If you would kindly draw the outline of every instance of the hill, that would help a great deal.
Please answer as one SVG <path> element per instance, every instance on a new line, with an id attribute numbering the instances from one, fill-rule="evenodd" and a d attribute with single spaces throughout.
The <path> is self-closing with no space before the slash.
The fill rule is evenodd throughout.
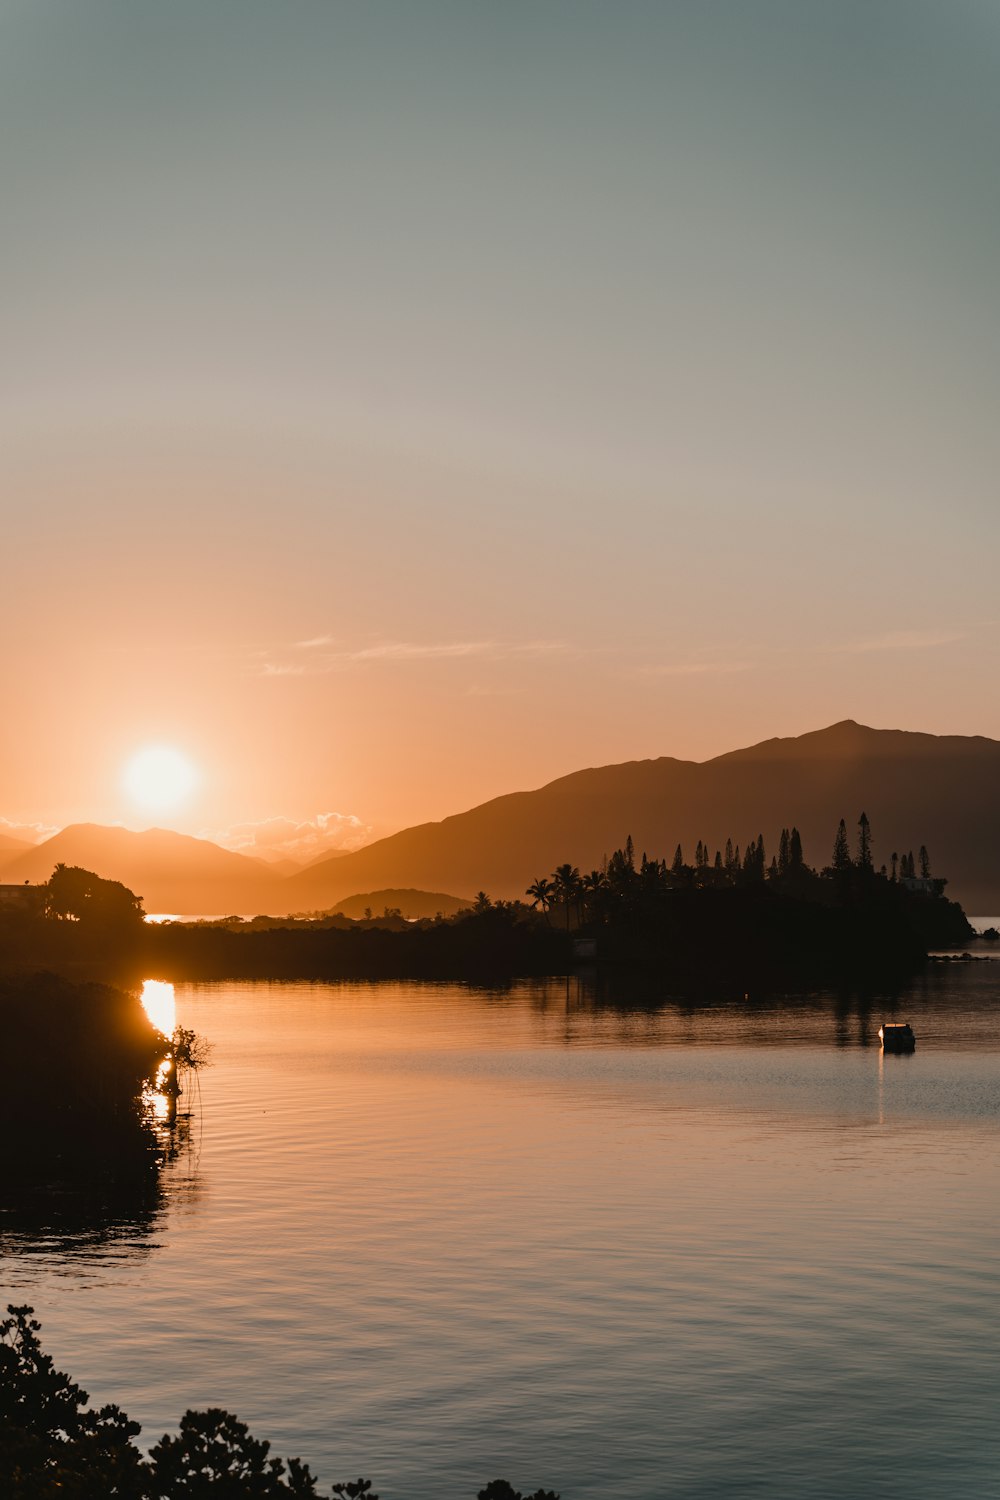
<path id="1" fill-rule="evenodd" d="M 399 910 L 405 919 L 433 918 L 439 914 L 448 917 L 472 906 L 472 900 L 459 898 L 445 893 L 411 889 L 386 888 L 349 897 L 339 902 L 333 909 L 332 914 L 342 915 L 355 920 L 363 918 L 367 908 L 377 917 L 387 910 Z"/>
<path id="2" fill-rule="evenodd" d="M 2 880 L 11 883 L 47 881 L 57 863 L 82 866 L 104 878 L 120 881 L 143 898 L 146 911 L 185 914 L 242 912 L 252 913 L 284 904 L 281 878 L 273 876 L 259 862 L 222 849 L 208 841 L 160 829 L 137 832 L 118 827 L 80 824 L 70 825 L 40 845 L 34 846 L 2 866 Z"/>
<path id="3" fill-rule="evenodd" d="M 581 770 L 535 790 L 505 795 L 445 820 L 409 828 L 346 856 L 323 860 L 283 882 L 285 910 L 326 909 L 353 892 L 391 887 L 488 891 L 492 896 L 519 897 L 529 882 L 566 859 L 589 871 L 631 831 L 637 850 L 669 858 L 680 841 L 689 860 L 699 838 L 714 852 L 730 836 L 741 844 L 762 833 L 770 854 L 784 825 L 799 826 L 807 860 L 820 866 L 828 861 L 838 820 L 845 816 L 851 829 L 863 809 L 871 820 L 876 864 L 926 843 L 935 873 L 951 877 L 949 894 L 974 913 L 1000 913 L 1000 743 L 981 737 L 941 736 L 870 728 L 849 720 L 797 737 L 770 740 L 699 763 L 666 758 Z"/>

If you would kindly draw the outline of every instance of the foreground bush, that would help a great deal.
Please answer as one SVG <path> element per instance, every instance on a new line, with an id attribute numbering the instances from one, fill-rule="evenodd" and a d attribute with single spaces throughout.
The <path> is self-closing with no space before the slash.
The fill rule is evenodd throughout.
<path id="1" fill-rule="evenodd" d="M 134 1441 L 141 1429 L 116 1405 L 88 1411 L 89 1396 L 65 1374 L 56 1370 L 51 1357 L 42 1351 L 32 1307 L 8 1305 L 8 1317 L 0 1322 L 0 1494 L 7 1500 L 203 1500 L 236 1500 L 318 1496 L 317 1482 L 306 1465 L 297 1459 L 270 1458 L 270 1443 L 252 1437 L 246 1425 L 224 1409 L 185 1412 L 176 1438 L 166 1434 L 145 1459 Z M 560 1500 L 554 1492 L 540 1490 L 525 1498 L 504 1480 L 495 1480 L 479 1492 L 478 1500 Z M 379 1500 L 367 1478 L 333 1484 L 331 1494 L 339 1500 Z"/>

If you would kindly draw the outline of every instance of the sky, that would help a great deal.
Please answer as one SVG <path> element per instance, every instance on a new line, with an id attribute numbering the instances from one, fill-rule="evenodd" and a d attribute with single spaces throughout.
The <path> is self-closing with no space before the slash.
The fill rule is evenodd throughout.
<path id="1" fill-rule="evenodd" d="M 0 818 L 0 831 L 37 830 L 80 820 L 149 824 L 123 770 L 145 745 L 174 747 L 198 774 L 168 825 L 243 846 L 353 843 L 590 765 L 663 755 L 699 758 L 850 717 L 881 726 L 999 737 L 997 547 L 1000 536 L 1000 89 L 1000 9 L 990 0 L 658 0 L 344 4 L 319 0 L 0 0 L 0 454 Z"/>

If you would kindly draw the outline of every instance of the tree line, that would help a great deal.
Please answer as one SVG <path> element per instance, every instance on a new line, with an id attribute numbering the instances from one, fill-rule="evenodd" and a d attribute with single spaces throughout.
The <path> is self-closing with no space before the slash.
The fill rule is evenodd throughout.
<path id="1" fill-rule="evenodd" d="M 883 864 L 876 870 L 873 862 L 871 824 L 863 811 L 858 821 L 855 851 L 851 851 L 846 822 L 842 817 L 835 836 L 830 864 L 818 871 L 804 861 L 801 834 L 796 826 L 782 828 L 777 848 L 768 860 L 763 834 L 751 840 L 742 848 L 730 838 L 712 854 L 708 842 L 698 839 L 692 864 L 685 859 L 682 845 L 678 842 L 671 860 L 651 858 L 644 852 L 637 858 L 632 836 L 599 867 L 585 874 L 569 862 L 558 865 L 551 875 L 538 877 L 525 890 L 532 907 L 546 915 L 554 908 L 561 908 L 568 928 L 573 913 L 579 921 L 599 921 L 642 896 L 694 888 L 748 887 L 768 883 L 797 895 L 818 894 L 814 883 L 877 879 L 893 884 L 916 881 L 918 866 L 912 851 L 902 855 L 893 851 L 889 865 Z M 919 880 L 932 884 L 934 894 L 940 894 L 947 881 L 932 881 L 929 853 L 923 844 L 919 852 Z"/>

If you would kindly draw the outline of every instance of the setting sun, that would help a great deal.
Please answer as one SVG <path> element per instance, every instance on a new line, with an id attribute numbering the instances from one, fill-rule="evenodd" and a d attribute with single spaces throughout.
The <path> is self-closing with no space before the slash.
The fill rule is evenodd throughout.
<path id="1" fill-rule="evenodd" d="M 198 775 L 196 768 L 182 753 L 172 747 L 158 745 L 144 748 L 134 755 L 125 767 L 124 784 L 129 796 L 136 805 L 150 812 L 163 812 L 175 810 L 186 801 L 197 783 Z"/>

